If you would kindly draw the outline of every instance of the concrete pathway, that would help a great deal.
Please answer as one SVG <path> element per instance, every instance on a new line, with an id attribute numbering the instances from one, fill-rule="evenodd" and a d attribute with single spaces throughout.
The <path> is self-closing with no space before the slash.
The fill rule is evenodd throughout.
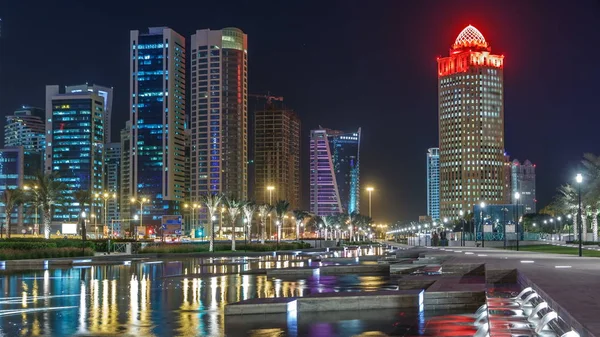
<path id="1" fill-rule="evenodd" d="M 600 336 L 600 258 L 588 257 L 580 257 L 571 255 L 502 250 L 503 249 L 466 247 L 414 247 L 427 255 L 443 255 L 451 257 L 451 263 L 466 263 L 470 264 L 478 262 L 485 263 L 488 269 L 517 269 L 519 281 L 536 286 L 539 293 L 562 318 L 583 336 Z M 392 242 L 384 242 L 396 246 L 400 246 Z M 400 247 L 406 248 L 405 244 Z"/>

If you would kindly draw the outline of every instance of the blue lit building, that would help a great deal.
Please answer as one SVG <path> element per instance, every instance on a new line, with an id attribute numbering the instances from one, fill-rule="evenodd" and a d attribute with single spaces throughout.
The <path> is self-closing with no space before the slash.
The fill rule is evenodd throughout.
<path id="1" fill-rule="evenodd" d="M 41 157 L 38 152 L 34 152 L 26 151 L 22 145 L 15 147 L 8 147 L 0 150 L 0 193 L 2 193 L 7 189 L 23 188 L 28 182 L 34 180 L 42 167 L 41 162 Z M 32 205 L 26 204 L 15 209 L 11 217 L 12 233 L 20 233 L 24 229 L 31 233 L 30 226 L 33 230 L 33 225 L 39 218 L 35 220 L 35 216 L 26 216 L 27 213 L 35 213 L 28 210 Z M 0 222 L 5 223 L 5 217 L 4 205 L 0 200 Z"/>
<path id="2" fill-rule="evenodd" d="M 427 215 L 433 220 L 440 220 L 440 192 L 439 188 L 440 184 L 439 150 L 440 148 L 429 148 L 427 154 Z"/>
<path id="3" fill-rule="evenodd" d="M 150 28 L 145 34 L 136 30 L 130 32 L 130 118 L 131 126 L 130 130 L 131 148 L 129 152 L 130 158 L 128 165 L 130 171 L 124 175 L 129 183 L 130 198 L 149 198 L 150 202 L 144 207 L 143 224 L 158 224 L 163 214 L 180 214 L 180 204 L 184 197 L 186 189 L 185 164 L 185 98 L 186 68 L 185 39 L 169 27 Z M 132 204 L 132 215 L 139 214 L 139 204 Z"/>
<path id="4" fill-rule="evenodd" d="M 55 207 L 52 222 L 57 223 L 75 223 L 79 219 L 81 208 L 74 196 L 75 191 L 82 190 L 89 190 L 91 194 L 104 192 L 104 177 L 103 173 L 104 165 L 104 98 L 93 92 L 66 93 L 57 85 L 46 86 L 46 149 L 45 168 L 47 172 L 58 172 L 58 180 L 64 183 L 67 187 L 63 192 L 66 202 L 59 207 Z M 92 207 L 98 217 L 100 206 L 99 201 L 95 201 Z M 90 214 L 89 207 L 85 207 Z"/>
<path id="5" fill-rule="evenodd" d="M 332 215 L 334 214 L 359 212 L 360 196 L 360 143 L 361 131 L 360 127 L 356 132 L 344 132 L 321 128 L 311 131 L 310 150 L 310 211 L 320 216 Z"/>

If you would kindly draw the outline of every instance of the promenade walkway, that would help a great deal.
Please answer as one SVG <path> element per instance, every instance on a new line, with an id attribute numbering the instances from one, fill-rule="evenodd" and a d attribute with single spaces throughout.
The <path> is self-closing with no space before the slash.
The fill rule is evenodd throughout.
<path id="1" fill-rule="evenodd" d="M 600 258 L 566 255 L 504 250 L 491 248 L 459 247 L 414 247 L 427 256 L 442 255 L 450 257 L 445 263 L 461 264 L 485 263 L 487 270 L 511 270 L 516 269 L 519 282 L 523 285 L 533 286 L 536 290 L 562 318 L 583 336 L 595 336 L 600 337 Z M 400 245 L 390 242 L 385 243 L 405 248 L 405 245 Z"/>

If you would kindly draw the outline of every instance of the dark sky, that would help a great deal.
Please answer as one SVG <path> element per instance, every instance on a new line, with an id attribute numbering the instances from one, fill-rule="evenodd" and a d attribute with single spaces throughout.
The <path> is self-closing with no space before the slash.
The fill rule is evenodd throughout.
<path id="1" fill-rule="evenodd" d="M 6 115 L 22 104 L 43 106 L 45 85 L 91 83 L 113 86 L 115 90 L 113 129 L 118 132 L 128 117 L 128 82 L 129 30 L 155 26 L 169 26 L 188 38 L 196 29 L 236 26 L 249 35 L 249 84 L 251 93 L 270 91 L 285 97 L 286 104 L 300 113 L 304 128 L 303 147 L 307 147 L 309 129 L 320 125 L 337 129 L 364 128 L 361 161 L 361 183 L 375 185 L 373 214 L 376 221 L 411 220 L 426 212 L 425 155 L 427 148 L 437 145 L 437 95 L 436 56 L 445 55 L 459 32 L 469 23 L 477 27 L 492 46 L 493 52 L 505 55 L 505 124 L 507 153 L 520 160 L 529 159 L 537 165 L 538 206 L 543 206 L 550 201 L 556 187 L 574 175 L 583 152 L 600 152 L 598 127 L 600 123 L 600 4 L 597 0 L 415 1 L 206 1 L 122 0 L 84 1 L 0 0 L 0 16 L 3 22 L 0 44 L 0 114 Z M 365 192 L 362 212 L 367 213 Z M 306 182 L 309 174 L 306 169 L 303 173 Z"/>

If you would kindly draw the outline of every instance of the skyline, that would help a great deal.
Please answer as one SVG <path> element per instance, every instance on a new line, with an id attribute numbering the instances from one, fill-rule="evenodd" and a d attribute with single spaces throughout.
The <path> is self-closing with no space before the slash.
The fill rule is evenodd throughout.
<path id="1" fill-rule="evenodd" d="M 597 37 L 592 32 L 600 30 L 600 24 L 590 18 L 598 18 L 600 7 L 596 2 L 588 1 L 586 6 L 564 7 L 539 1 L 523 4 L 510 4 L 499 8 L 463 1 L 464 6 L 452 6 L 439 2 L 434 11 L 424 4 L 401 6 L 388 2 L 389 11 L 381 11 L 380 6 L 340 7 L 334 2 L 328 4 L 318 13 L 290 4 L 273 6 L 246 4 L 228 11 L 224 5 L 211 12 L 227 13 L 230 17 L 221 18 L 191 19 L 199 15 L 183 13 L 177 18 L 157 8 L 150 8 L 137 18 L 127 5 L 107 26 L 88 26 L 80 31 L 71 29 L 82 25 L 75 13 L 85 10 L 81 4 L 68 8 L 54 7 L 29 13 L 22 2 L 1 11 L 3 23 L 0 45 L 0 113 L 6 117 L 23 104 L 43 107 L 44 87 L 48 84 L 71 85 L 86 82 L 113 87 L 115 91 L 113 137 L 125 126 L 128 96 L 127 55 L 129 30 L 165 25 L 188 37 L 195 29 L 237 27 L 249 35 L 249 93 L 272 91 L 287 98 L 286 103 L 298 112 L 303 123 L 302 144 L 304 203 L 307 209 L 308 153 L 308 132 L 320 124 L 336 129 L 363 128 L 361 186 L 375 185 L 373 214 L 376 222 L 415 218 L 426 213 L 426 182 L 423 152 L 437 145 L 436 57 L 445 54 L 461 29 L 470 24 L 478 28 L 497 52 L 507 56 L 505 73 L 506 149 L 511 158 L 528 158 L 538 166 L 538 209 L 548 203 L 559 185 L 568 180 L 584 152 L 595 152 L 593 126 L 600 118 L 590 112 L 600 110 L 593 98 L 598 86 L 595 81 L 600 72 L 589 56 L 599 49 Z M 344 34 L 334 29 L 334 34 L 315 39 L 315 34 L 330 26 L 343 26 Z M 245 11 L 267 15 L 274 21 L 271 25 L 245 16 Z M 111 17 L 111 8 L 94 4 L 100 19 Z M 99 40 L 91 44 L 87 54 L 83 31 Z M 398 20 L 399 11 L 408 18 L 412 16 L 425 18 L 424 22 Z M 558 118 L 566 112 L 577 125 L 565 127 L 565 121 Z M 280 31 L 272 31 L 282 17 L 287 18 Z M 39 50 L 58 50 L 68 55 L 33 52 Z M 564 17 L 565 30 L 555 26 L 558 17 Z M 362 208 L 366 209 L 367 193 L 361 191 Z M 540 10 L 547 12 L 544 21 L 534 14 Z M 70 22 L 62 22 L 60 15 L 74 16 Z M 371 48 L 366 53 L 354 48 L 366 45 Z M 105 46 L 107 41 L 115 43 L 107 50 L 96 46 Z M 23 53 L 6 52 L 22 47 Z M 347 23 L 345 15 L 357 18 Z M 513 19 L 512 10 L 522 14 Z M 26 12 L 28 20 L 18 18 Z M 388 69 L 378 68 L 381 61 Z M 272 14 L 278 11 L 292 16 Z M 47 34 L 30 34 L 42 30 Z M 574 49 L 571 44 L 586 47 Z M 51 16 L 55 26 L 48 24 Z"/>

